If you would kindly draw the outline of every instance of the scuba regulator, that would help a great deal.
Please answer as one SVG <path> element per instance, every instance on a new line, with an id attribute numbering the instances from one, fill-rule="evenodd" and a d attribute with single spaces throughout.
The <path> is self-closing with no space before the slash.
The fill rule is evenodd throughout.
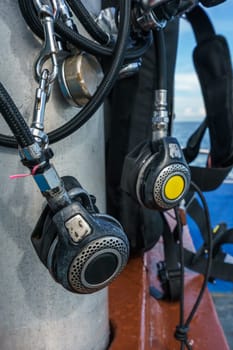
<path id="1" fill-rule="evenodd" d="M 37 224 L 31 237 L 33 245 L 40 259 L 49 271 L 56 282 L 60 283 L 65 288 L 76 293 L 92 293 L 101 289 L 108 285 L 122 270 L 126 264 L 128 259 L 129 249 L 128 241 L 119 222 L 110 215 L 100 214 L 95 204 L 95 198 L 87 193 L 81 186 L 75 178 L 68 176 L 62 179 L 70 200 L 70 204 L 59 210 L 55 214 L 51 212 L 49 205 L 45 208 Z"/>
<path id="2" fill-rule="evenodd" d="M 121 186 L 124 191 L 131 195 L 133 199 L 137 200 L 141 205 L 150 209 L 161 210 L 166 210 L 177 206 L 188 190 L 190 181 L 190 174 L 188 166 L 186 162 L 179 144 L 176 138 L 167 136 L 156 141 L 148 142 L 144 142 L 138 146 L 126 156 L 122 176 Z"/>
<path id="3" fill-rule="evenodd" d="M 154 39 L 157 67 L 157 76 L 158 80 L 156 83 L 154 113 L 152 120 L 152 140 L 143 142 L 135 147 L 125 158 L 121 181 L 122 190 L 129 194 L 135 200 L 145 207 L 156 210 L 163 211 L 177 206 L 189 189 L 190 179 L 190 171 L 180 146 L 175 137 L 167 136 L 168 131 L 167 92 L 166 57 L 164 37 L 162 30 L 154 30 Z"/>
<path id="4" fill-rule="evenodd" d="M 44 44 L 35 65 L 35 75 L 38 85 L 35 94 L 33 121 L 30 129 L 4 87 L 0 83 L 0 110 L 15 138 L 9 137 L 4 138 L 4 145 L 13 147 L 17 144 L 22 162 L 29 170 L 47 204 L 40 217 L 31 237 L 32 243 L 40 260 L 49 271 L 55 281 L 71 292 L 83 294 L 95 292 L 107 286 L 120 273 L 127 263 L 129 252 L 129 245 L 128 240 L 119 222 L 109 215 L 99 213 L 94 197 L 84 190 L 76 179 L 70 176 L 60 178 L 54 166 L 50 163 L 53 153 L 48 144 L 51 135 L 44 133 L 44 120 L 46 105 L 49 99 L 53 83 L 57 79 L 59 66 L 58 61 L 58 39 L 55 33 L 56 21 L 59 17 L 64 19 L 58 7 L 57 11 L 52 5 L 39 0 L 31 2 L 19 0 L 22 11 L 26 16 L 26 11 L 31 11 L 30 14 L 36 21 L 33 28 L 41 35 L 42 27 Z M 53 142 L 73 132 L 92 116 L 98 108 L 116 80 L 124 58 L 127 43 L 130 20 L 131 1 L 121 0 L 120 5 L 120 19 L 119 34 L 116 40 L 115 49 L 115 55 L 111 63 L 110 68 L 103 78 L 97 90 L 96 97 L 89 100 L 77 118 L 61 127 L 62 133 L 58 130 L 52 131 Z M 49 69 L 44 66 L 50 61 Z M 27 20 L 31 18 L 28 13 Z M 66 30 L 74 31 L 67 27 Z M 77 122 L 76 127 L 72 124 Z M 35 24 L 39 24 L 38 28 Z"/>
<path id="5" fill-rule="evenodd" d="M 35 73 L 39 86 L 36 92 L 33 123 L 30 130 L 5 89 L 0 84 L 0 111 L 11 129 L 15 137 L 0 135 L 0 145 L 14 148 L 19 146 L 22 163 L 29 168 L 34 179 L 48 204 L 44 210 L 32 234 L 32 243 L 40 259 L 49 271 L 54 279 L 66 289 L 75 293 L 92 293 L 105 287 L 120 273 L 127 263 L 129 252 L 128 240 L 119 222 L 109 215 L 100 214 L 95 203 L 95 198 L 85 191 L 76 179 L 69 176 L 61 179 L 50 162 L 53 154 L 48 145 L 70 135 L 79 128 L 94 114 L 110 91 L 121 72 L 123 77 L 138 71 L 141 57 L 151 43 L 151 28 L 159 44 L 162 34 L 161 30 L 172 17 L 181 14 L 183 10 L 167 1 L 141 1 L 119 0 L 119 10 L 114 18 L 117 24 L 117 40 L 116 34 L 101 28 L 87 12 L 80 2 L 66 1 L 18 0 L 21 11 L 28 25 L 36 35 L 45 42 L 37 63 Z M 190 173 L 177 140 L 167 135 L 166 85 L 159 84 L 155 94 L 155 111 L 152 123 L 152 141 L 147 141 L 135 148 L 126 158 L 122 178 L 122 188 L 144 206 L 152 209 L 165 210 L 176 206 L 184 196 L 188 189 L 190 180 Z M 50 95 L 52 83 L 58 78 L 64 96 L 73 104 L 83 108 L 77 115 L 63 126 L 46 134 L 43 127 L 45 107 Z M 84 18 L 83 24 L 95 42 L 80 35 L 72 19 L 70 7 L 80 20 Z M 162 65 L 165 60 L 164 50 L 158 47 L 158 53 L 163 56 L 158 65 L 159 76 L 166 75 Z M 100 63 L 109 57 L 112 59 L 104 74 Z M 59 61 L 58 54 L 60 47 L 66 51 L 64 60 Z M 105 14 L 109 12 L 106 8 L 97 21 L 104 23 L 106 19 Z M 195 5 L 196 1 L 185 1 L 185 10 Z M 44 67 L 48 59 L 52 65 L 52 71 Z M 129 41 L 130 23 L 132 36 Z"/>
<path id="6" fill-rule="evenodd" d="M 95 204 L 95 198 L 87 193 L 73 176 L 60 179 L 55 170 L 49 163 L 46 157 L 44 166 L 33 175 L 40 190 L 47 200 L 48 204 L 41 216 L 32 235 L 32 242 L 40 259 L 49 271 L 54 279 L 66 289 L 72 292 L 82 294 L 95 292 L 107 286 L 121 271 L 126 265 L 129 254 L 129 244 L 126 236 L 117 220 L 108 215 L 100 214 Z M 128 32 L 124 27 L 117 40 L 119 44 L 117 52 L 118 61 L 116 66 L 111 73 L 117 74 L 120 67 Z M 86 81 L 81 74 L 80 81 L 84 82 L 82 91 L 76 93 L 74 100 L 82 106 L 83 92 L 87 90 Z M 97 67 L 97 61 L 80 54 L 79 59 Z M 69 70 L 73 63 L 71 57 L 63 66 L 62 71 L 69 75 Z M 126 14 L 129 9 L 129 1 L 125 4 L 121 2 L 121 11 Z M 42 148 L 39 164 L 43 164 L 43 157 L 47 156 L 48 150 Z M 79 75 L 71 69 L 71 75 Z M 85 97 L 90 99 L 90 93 L 87 92 Z M 70 81 L 68 88 L 75 85 Z M 126 28 L 130 21 L 126 21 Z M 78 68 L 81 64 L 74 64 Z"/>

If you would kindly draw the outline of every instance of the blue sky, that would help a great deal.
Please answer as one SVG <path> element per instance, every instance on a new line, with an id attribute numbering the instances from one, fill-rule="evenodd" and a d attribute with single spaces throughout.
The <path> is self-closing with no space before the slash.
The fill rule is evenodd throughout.
<path id="1" fill-rule="evenodd" d="M 192 30 L 189 24 L 186 20 L 182 19 L 180 21 L 180 29 L 178 53 L 176 69 L 175 86 L 175 108 L 176 120 L 179 121 L 185 120 L 190 121 L 202 120 L 205 113 L 201 92 L 193 65 L 192 56 L 192 52 L 195 45 L 195 41 Z M 210 8 L 205 8 L 205 9 L 215 28 L 217 34 L 221 34 L 227 39 L 233 60 L 233 0 L 226 0 L 225 2 L 217 6 Z"/>

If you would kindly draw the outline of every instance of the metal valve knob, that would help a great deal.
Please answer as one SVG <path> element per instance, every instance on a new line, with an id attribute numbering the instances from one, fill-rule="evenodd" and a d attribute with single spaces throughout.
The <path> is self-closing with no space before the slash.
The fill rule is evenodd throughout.
<path id="1" fill-rule="evenodd" d="M 73 56 L 68 56 L 63 62 L 59 74 L 59 81 L 62 93 L 69 103 L 75 106 L 82 107 L 91 99 L 95 92 L 103 77 L 103 74 L 101 66 L 97 59 L 93 56 L 83 52 Z"/>

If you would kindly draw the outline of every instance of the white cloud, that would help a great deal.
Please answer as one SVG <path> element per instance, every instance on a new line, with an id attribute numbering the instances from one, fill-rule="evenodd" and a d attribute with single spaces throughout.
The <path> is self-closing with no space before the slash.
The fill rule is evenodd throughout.
<path id="1" fill-rule="evenodd" d="M 189 21 L 183 18 L 181 18 L 180 23 L 179 31 L 180 35 L 188 33 L 191 33 L 192 31 L 192 29 L 190 23 L 188 22 Z"/>
<path id="2" fill-rule="evenodd" d="M 199 84 L 197 77 L 195 73 L 190 72 L 186 74 L 184 73 L 180 73 L 176 74 L 175 81 L 175 112 L 177 120 L 202 120 L 205 115 L 205 110 L 202 96 Z"/>
<path id="3" fill-rule="evenodd" d="M 191 72 L 189 73 L 176 73 L 175 76 L 175 88 L 177 92 L 188 92 L 193 91 L 201 93 L 200 92 L 200 87 L 199 82 L 197 76 L 195 72 Z"/>
<path id="4" fill-rule="evenodd" d="M 204 118 L 205 114 L 205 108 L 201 96 L 194 96 L 196 95 L 187 97 L 179 96 L 175 96 L 175 111 L 176 119 L 179 120 L 190 120 L 188 121 L 197 120 L 201 120 Z"/>

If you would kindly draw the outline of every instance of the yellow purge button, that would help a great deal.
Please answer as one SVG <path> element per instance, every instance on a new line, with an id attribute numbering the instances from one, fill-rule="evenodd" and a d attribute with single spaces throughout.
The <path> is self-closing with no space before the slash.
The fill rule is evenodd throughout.
<path id="1" fill-rule="evenodd" d="M 184 179 L 183 177 L 179 175 L 176 175 L 169 178 L 164 187 L 164 191 L 165 197 L 169 200 L 174 200 L 178 198 L 182 193 L 184 191 L 185 183 Z"/>

